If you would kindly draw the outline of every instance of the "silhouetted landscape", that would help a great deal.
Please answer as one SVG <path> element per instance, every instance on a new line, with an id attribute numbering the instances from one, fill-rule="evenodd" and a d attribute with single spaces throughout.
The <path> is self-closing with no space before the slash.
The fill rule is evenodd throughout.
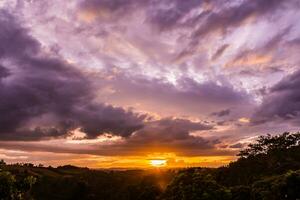
<path id="1" fill-rule="evenodd" d="M 260 136 L 256 142 L 251 144 L 245 149 L 240 151 L 238 160 L 226 166 L 218 168 L 197 168 L 175 169 L 131 170 L 95 170 L 68 165 L 62 166 L 55 168 L 51 167 L 35 166 L 29 163 L 23 164 L 14 164 L 8 165 L 2 160 L 1 164 L 0 179 L 0 200 L 28 200 L 32 199 L 41 200 L 280 200 L 285 199 L 292 200 L 296 200 L 300 198 L 300 133 L 284 133 L 276 136 Z"/>

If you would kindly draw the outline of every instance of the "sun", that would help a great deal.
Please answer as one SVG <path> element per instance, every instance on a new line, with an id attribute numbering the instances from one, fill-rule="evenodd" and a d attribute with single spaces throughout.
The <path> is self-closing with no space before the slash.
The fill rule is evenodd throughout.
<path id="1" fill-rule="evenodd" d="M 162 159 L 151 159 L 150 161 L 150 165 L 154 167 L 162 167 L 166 166 L 167 162 L 166 160 Z"/>

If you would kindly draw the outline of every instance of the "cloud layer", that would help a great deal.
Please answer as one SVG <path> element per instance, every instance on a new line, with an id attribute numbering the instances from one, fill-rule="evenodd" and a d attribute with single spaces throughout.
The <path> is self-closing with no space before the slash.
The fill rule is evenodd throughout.
<path id="1" fill-rule="evenodd" d="M 66 154 L 113 157 L 118 156 L 146 156 L 152 153 L 169 153 L 187 157 L 204 156 L 231 156 L 260 134 L 299 130 L 299 103 L 300 65 L 299 50 L 300 27 L 298 22 L 300 2 L 296 0 L 281 1 L 277 0 L 237 0 L 225 2 L 217 0 L 113 0 L 80 0 L 64 2 L 57 0 L 49 2 L 35 0 L 29 1 L 9 0 L 0 2 L 0 145 L 5 149 L 10 149 L 6 157 L 12 157 L 11 151 L 18 149 L 29 152 L 59 153 Z"/>

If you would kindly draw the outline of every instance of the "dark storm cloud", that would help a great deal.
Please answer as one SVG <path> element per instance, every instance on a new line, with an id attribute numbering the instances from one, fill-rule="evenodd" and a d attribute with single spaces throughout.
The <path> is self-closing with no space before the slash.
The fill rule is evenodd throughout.
<path id="1" fill-rule="evenodd" d="M 224 110 L 220 110 L 222 111 L 212 113 L 212 115 L 220 117 L 227 116 L 229 115 L 231 111 L 229 110 L 231 109 L 226 109 Z"/>
<path id="2" fill-rule="evenodd" d="M 0 65 L 0 82 L 2 77 L 3 78 L 4 78 L 8 76 L 9 74 L 9 70 Z"/>
<path id="3" fill-rule="evenodd" d="M 193 122 L 189 120 L 183 119 L 164 118 L 159 120 L 153 121 L 146 123 L 143 129 L 139 130 L 133 135 L 127 139 L 125 143 L 111 146 L 111 153 L 121 153 L 119 152 L 114 152 L 113 148 L 121 148 L 124 154 L 132 155 L 138 152 L 145 153 L 150 153 L 154 151 L 177 152 L 180 154 L 191 155 L 196 152 L 198 153 L 204 150 L 211 150 L 215 148 L 214 145 L 220 142 L 217 140 L 207 140 L 201 137 L 195 137 L 190 134 L 196 131 L 205 131 L 213 129 L 213 126 L 206 124 L 202 122 Z"/>
<path id="4" fill-rule="evenodd" d="M 14 17 L 5 11 L 4 10 L 0 10 L 0 19 L 1 25 L 0 38 L 1 42 L 0 49 L 0 57 L 1 59 L 8 58 L 20 57 L 24 57 L 27 55 L 34 55 L 38 53 L 40 45 L 32 38 L 26 34 L 24 33 L 24 29 L 23 29 L 17 24 L 16 23 Z"/>
<path id="5" fill-rule="evenodd" d="M 292 74 L 286 77 L 277 84 L 270 89 L 267 95 L 265 95 L 264 99 L 262 104 L 253 117 L 252 121 L 254 124 L 258 124 L 275 120 L 279 120 L 284 122 L 289 121 L 299 124 L 300 108 L 300 69 Z"/>
<path id="6" fill-rule="evenodd" d="M 137 134 L 137 137 L 142 139 L 151 143 L 151 141 L 156 141 L 173 142 L 173 140 L 184 140 L 192 137 L 188 134 L 194 131 L 198 131 L 209 130 L 213 128 L 211 125 L 204 124 L 203 122 L 193 122 L 189 120 L 183 119 L 179 119 L 165 118 L 160 120 L 149 122 L 145 128 L 139 131 L 139 134 Z"/>
<path id="7" fill-rule="evenodd" d="M 143 127 L 143 121 L 146 116 L 127 111 L 121 108 L 117 108 L 92 101 L 94 100 L 93 90 L 87 77 L 78 70 L 60 59 L 60 58 L 45 54 L 42 50 L 39 43 L 29 35 L 25 29 L 21 28 L 17 21 L 7 12 L 1 11 L 0 16 L 0 113 L 0 139 L 5 140 L 34 140 L 62 136 L 67 134 L 72 130 L 79 128 L 86 133 L 88 138 L 93 138 L 105 132 L 123 136 L 128 136 L 133 132 Z"/>

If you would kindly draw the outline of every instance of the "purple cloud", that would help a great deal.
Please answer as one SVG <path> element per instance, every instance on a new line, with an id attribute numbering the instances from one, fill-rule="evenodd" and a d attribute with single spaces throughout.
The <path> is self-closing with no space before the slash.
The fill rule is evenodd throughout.
<path id="1" fill-rule="evenodd" d="M 0 121 L 0 138 L 3 140 L 35 140 L 68 135 L 71 130 L 79 128 L 86 133 L 88 138 L 93 138 L 106 132 L 123 136 L 129 136 L 133 132 L 143 127 L 143 121 L 146 116 L 127 111 L 122 108 L 109 106 L 99 103 L 93 101 L 94 96 L 90 82 L 86 76 L 78 70 L 58 57 L 44 54 L 38 42 L 28 34 L 26 29 L 22 28 L 12 16 L 5 12 L 0 12 L 0 23 L 1 27 L 0 34 L 0 57 L 2 62 L 0 70 L 1 74 L 0 89 L 0 108 L 1 112 Z"/>
<path id="2" fill-rule="evenodd" d="M 279 120 L 283 122 L 290 121 L 299 124 L 299 120 L 298 120 L 300 112 L 300 72 L 299 70 L 286 77 L 274 86 L 270 88 L 269 92 L 265 95 L 264 100 L 262 104 L 256 112 L 253 117 L 252 121 L 256 124 L 263 123 L 275 120 Z"/>

